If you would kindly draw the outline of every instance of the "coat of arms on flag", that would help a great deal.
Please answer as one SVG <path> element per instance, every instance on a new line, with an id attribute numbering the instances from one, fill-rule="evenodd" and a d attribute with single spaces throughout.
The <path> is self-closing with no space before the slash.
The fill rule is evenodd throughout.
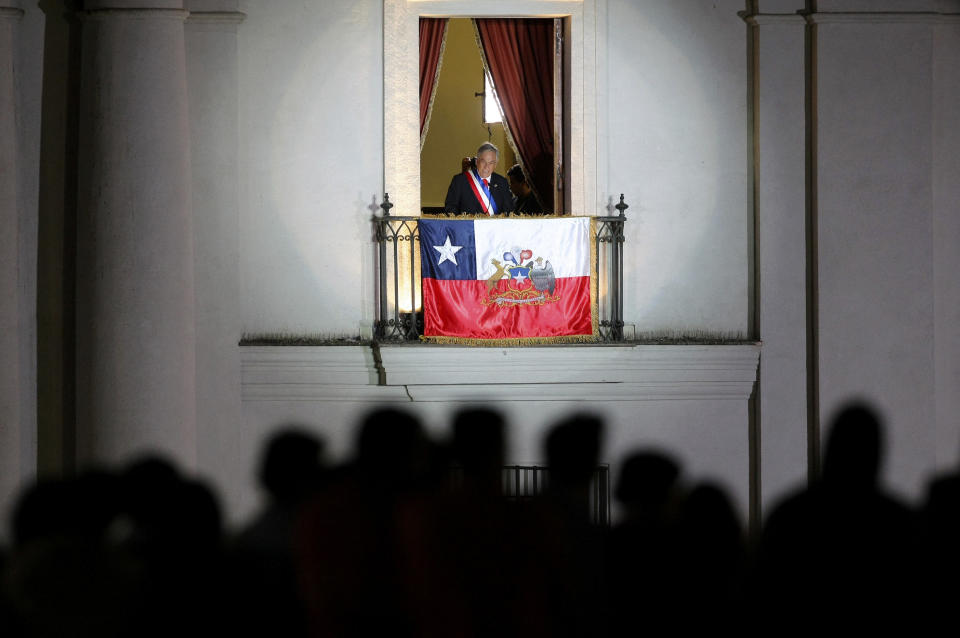
<path id="1" fill-rule="evenodd" d="M 588 217 L 510 218 L 489 219 L 439 218 L 421 218 L 419 223 L 424 319 L 424 336 L 427 340 L 484 343 L 591 341 L 597 337 L 592 250 L 592 219 Z"/>

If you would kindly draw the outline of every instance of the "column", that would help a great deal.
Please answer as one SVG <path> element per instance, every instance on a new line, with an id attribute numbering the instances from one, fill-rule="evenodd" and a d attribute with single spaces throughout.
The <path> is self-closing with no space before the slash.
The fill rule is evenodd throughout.
<path id="1" fill-rule="evenodd" d="M 763 516 L 790 490 L 804 485 L 807 477 L 807 345 L 807 260 L 806 221 L 805 20 L 794 12 L 803 3 L 764 3 L 761 9 L 783 13 L 763 13 L 747 17 L 754 40 L 755 229 L 757 281 L 758 327 L 762 343 L 758 390 L 760 501 Z"/>
<path id="2" fill-rule="evenodd" d="M 845 8 L 857 9 L 857 5 L 837 0 L 828 7 L 831 11 L 807 16 L 816 34 L 816 122 L 815 177 L 816 183 L 820 414 L 827 439 L 830 419 L 843 403 L 854 397 L 869 400 L 887 420 L 884 483 L 911 499 L 922 494 L 937 454 L 935 384 L 935 253 L 933 175 L 934 132 L 933 77 L 934 28 L 939 18 L 931 13 L 844 13 Z"/>
<path id="3" fill-rule="evenodd" d="M 23 479 L 35 470 L 35 459 L 31 399 L 32 370 L 31 359 L 25 358 L 25 347 L 32 336 L 32 326 L 24 319 L 30 316 L 23 272 L 25 251 L 22 243 L 23 209 L 19 195 L 20 171 L 17 122 L 18 98 L 16 91 L 15 61 L 17 57 L 17 26 L 24 12 L 13 2 L 0 0 L 0 363 L 0 473 L 0 517 L 6 514 L 21 486 Z"/>
<path id="4" fill-rule="evenodd" d="M 187 73 L 189 100 L 195 251 L 196 377 L 198 434 L 197 443 L 197 464 L 200 471 L 211 476 L 218 485 L 225 486 L 248 480 L 251 468 L 241 464 L 236 428 L 242 419 L 240 388 L 240 361 L 238 344 L 241 337 L 238 195 L 238 26 L 246 16 L 237 10 L 237 0 L 208 0 L 188 3 L 191 12 L 186 24 Z M 232 501 L 239 490 L 225 490 L 220 495 L 227 500 L 227 511 L 237 511 Z"/>
<path id="5" fill-rule="evenodd" d="M 958 469 L 960 448 L 960 350 L 960 278 L 956 277 L 960 269 L 960 178 L 960 119 L 957 115 L 960 94 L 960 14 L 940 16 L 935 24 L 933 34 L 933 131 L 932 135 L 933 165 L 933 248 L 934 338 L 936 449 L 935 469 L 939 472 Z"/>
<path id="6" fill-rule="evenodd" d="M 83 63 L 81 87 L 78 247 L 78 455 L 81 461 L 119 461 L 146 450 L 164 453 L 187 467 L 195 463 L 196 435 L 193 230 L 191 200 L 191 179 L 184 30 L 185 11 L 180 0 L 95 0 L 87 2 L 83 34 Z"/>

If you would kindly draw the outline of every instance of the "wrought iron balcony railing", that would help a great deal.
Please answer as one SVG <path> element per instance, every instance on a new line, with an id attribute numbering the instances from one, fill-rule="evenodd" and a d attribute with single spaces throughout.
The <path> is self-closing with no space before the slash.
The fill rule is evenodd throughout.
<path id="1" fill-rule="evenodd" d="M 381 215 L 374 218 L 378 248 L 378 305 L 373 337 L 379 342 L 395 342 L 416 341 L 423 333 L 423 317 L 421 309 L 421 279 L 418 216 L 397 216 L 389 214 L 393 205 L 385 193 Z M 605 342 L 616 342 L 624 340 L 623 303 L 623 255 L 625 211 L 628 207 L 622 194 L 616 207 L 619 214 L 610 216 L 595 216 L 595 262 L 593 266 L 598 277 L 595 302 L 598 310 L 600 339 Z"/>
<path id="2" fill-rule="evenodd" d="M 548 492 L 550 485 L 550 470 L 547 466 L 527 465 L 508 465 L 502 467 L 500 475 L 501 492 L 508 502 L 520 505 L 532 503 Z M 609 526 L 611 519 L 610 501 L 611 497 L 609 465 L 601 464 L 595 468 L 590 479 L 587 505 L 589 518 L 594 525 Z M 450 474 L 450 483 L 452 488 L 459 488 L 463 480 L 463 468 L 453 467 Z"/>

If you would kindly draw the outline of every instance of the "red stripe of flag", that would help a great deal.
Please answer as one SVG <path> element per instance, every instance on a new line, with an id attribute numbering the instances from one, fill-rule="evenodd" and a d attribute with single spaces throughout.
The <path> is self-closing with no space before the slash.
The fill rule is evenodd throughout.
<path id="1" fill-rule="evenodd" d="M 526 304 L 513 306 L 483 305 L 480 300 L 488 297 L 487 282 L 480 280 L 439 280 L 428 278 L 422 279 L 424 308 L 425 336 L 443 336 L 484 339 L 542 338 L 593 334 L 589 277 L 557 278 L 554 294 L 560 299 L 540 305 Z M 507 291 L 510 281 L 500 280 L 497 285 L 499 292 Z"/>

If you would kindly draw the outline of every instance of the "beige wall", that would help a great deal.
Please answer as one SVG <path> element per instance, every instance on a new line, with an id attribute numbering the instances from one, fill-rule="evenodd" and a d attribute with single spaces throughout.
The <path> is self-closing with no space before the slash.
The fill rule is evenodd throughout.
<path id="1" fill-rule="evenodd" d="M 473 26 L 469 18 L 450 19 L 443 60 L 427 136 L 421 152 L 421 206 L 443 206 L 446 193 L 452 175 L 459 171 L 460 158 L 474 154 L 477 147 L 488 139 L 487 126 L 483 124 L 483 100 L 473 94 L 484 90 L 483 68 Z M 490 141 L 501 150 L 501 159 L 495 171 L 503 175 L 516 162 L 515 155 L 508 142 L 502 124 L 492 124 Z"/>

